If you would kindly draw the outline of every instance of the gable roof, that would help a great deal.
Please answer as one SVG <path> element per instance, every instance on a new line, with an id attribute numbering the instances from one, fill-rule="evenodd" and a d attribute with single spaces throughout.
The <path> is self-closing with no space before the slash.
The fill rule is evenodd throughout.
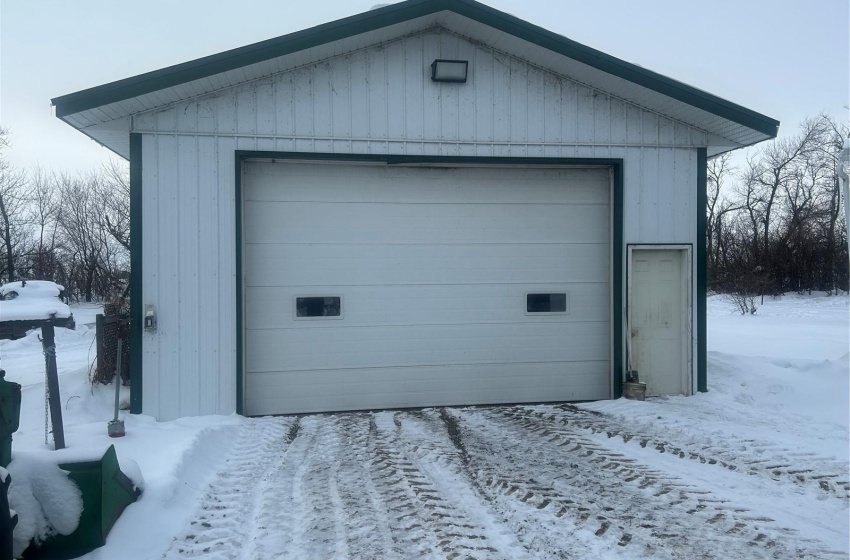
<path id="1" fill-rule="evenodd" d="M 776 120 L 691 86 L 614 57 L 472 0 L 408 0 L 312 28 L 51 99 L 58 117 L 125 157 L 128 151 L 129 116 L 277 73 L 292 67 L 438 26 L 508 52 L 520 52 L 527 58 L 553 71 L 578 79 L 591 87 L 706 131 L 712 139 L 709 154 L 745 146 L 776 137 L 780 123 Z"/>

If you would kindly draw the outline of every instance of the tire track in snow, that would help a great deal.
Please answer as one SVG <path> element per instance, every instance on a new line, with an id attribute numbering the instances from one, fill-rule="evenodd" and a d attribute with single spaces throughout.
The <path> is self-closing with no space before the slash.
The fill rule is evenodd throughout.
<path id="1" fill-rule="evenodd" d="M 306 416 L 301 419 L 301 429 L 290 447 L 286 459 L 272 475 L 275 484 L 266 489 L 259 521 L 266 528 L 253 551 L 244 555 L 245 559 L 287 558 L 294 559 L 331 558 L 406 558 L 393 552 L 385 503 L 379 499 L 370 475 L 369 421 L 372 416 L 360 414 Z"/>
<path id="2" fill-rule="evenodd" d="M 310 466 L 310 460 L 316 447 L 316 423 L 306 418 L 298 418 L 298 429 L 293 434 L 285 456 L 273 466 L 268 479 L 268 484 L 258 489 L 260 505 L 254 520 L 257 529 L 251 542 L 247 543 L 242 558 L 297 558 L 296 554 L 303 548 L 306 530 L 303 507 L 303 478 Z"/>
<path id="3" fill-rule="evenodd" d="M 494 501 L 516 512 L 520 523 L 536 510 L 547 511 L 557 517 L 569 517 L 579 529 L 589 529 L 600 539 L 612 539 L 620 546 L 637 546 L 642 553 L 658 557 L 677 558 L 685 550 L 690 557 L 723 558 L 736 555 L 748 558 L 808 558 L 828 551 L 798 551 L 781 537 L 791 531 L 771 526 L 770 520 L 747 517 L 745 510 L 728 506 L 712 497 L 710 493 L 640 465 L 636 461 L 605 449 L 573 432 L 556 433 L 517 409 L 449 410 L 458 423 L 464 447 L 470 458 L 470 470 L 480 487 L 490 493 Z M 501 452 L 506 459 L 493 462 L 494 450 L 510 441 L 511 449 Z"/>
<path id="4" fill-rule="evenodd" d="M 710 493 L 607 448 L 599 432 L 628 441 L 635 438 L 618 420 L 570 407 L 523 407 L 468 409 L 434 409 L 419 411 L 318 415 L 295 418 L 246 419 L 226 463 L 201 496 L 191 526 L 175 540 L 166 558 L 256 559 L 285 558 L 475 559 L 578 558 L 610 556 L 785 558 L 847 556 L 821 549 L 743 508 L 718 500 Z M 663 443 L 666 452 L 688 453 L 691 448 L 648 437 L 646 444 Z M 702 453 L 709 467 L 712 455 Z"/>
<path id="5" fill-rule="evenodd" d="M 458 559 L 514 559 L 528 557 L 515 541 L 509 543 L 504 539 L 494 540 L 494 530 L 481 525 L 492 517 L 487 509 L 471 491 L 460 497 L 457 492 L 468 486 L 468 479 L 457 469 L 447 469 L 438 462 L 423 460 L 423 455 L 418 455 L 412 432 L 404 429 L 405 424 L 414 421 L 412 413 L 377 413 L 371 425 L 375 454 L 375 477 L 384 484 L 377 484 L 378 489 L 385 492 L 385 499 L 394 518 L 392 524 L 393 538 L 399 542 L 405 541 L 402 547 L 403 558 L 425 557 L 451 560 Z M 436 437 L 446 438 L 444 432 Z"/>
<path id="6" fill-rule="evenodd" d="M 850 480 L 846 465 L 810 453 L 800 452 L 772 444 L 748 439 L 737 438 L 734 434 L 724 434 L 724 446 L 708 445 L 692 441 L 670 441 L 670 433 L 663 436 L 630 429 L 620 419 L 600 412 L 584 410 L 572 405 L 565 404 L 548 407 L 548 415 L 536 407 L 521 407 L 531 413 L 536 413 L 565 425 L 571 424 L 598 433 L 605 433 L 610 437 L 619 437 L 627 443 L 633 440 L 643 447 L 702 463 L 766 478 L 778 482 L 790 482 L 798 486 L 817 489 L 824 497 L 841 499 L 845 504 L 850 502 Z M 746 449 L 749 454 L 758 455 L 758 459 L 741 458 L 735 449 Z"/>
<path id="7" fill-rule="evenodd" d="M 514 559 L 523 558 L 561 558 L 588 557 L 583 555 L 574 556 L 572 548 L 583 544 L 571 539 L 568 525 L 561 523 L 551 531 L 551 539 L 540 532 L 541 527 L 535 523 L 534 530 L 530 531 L 530 525 L 516 522 L 514 517 L 505 515 L 485 489 L 476 484 L 476 478 L 469 473 L 470 459 L 455 431 L 446 409 L 428 409 L 405 415 L 402 421 L 402 435 L 418 465 L 436 479 L 453 479 L 457 494 L 464 494 L 464 502 L 478 504 L 473 513 L 473 518 L 489 527 L 494 542 L 493 547 L 502 557 Z"/>
<path id="8" fill-rule="evenodd" d="M 368 414 L 347 414 L 334 417 L 345 446 L 341 457 L 340 468 L 342 472 L 357 473 L 354 477 L 339 486 L 340 497 L 346 510 L 350 548 L 354 558 L 384 558 L 391 560 L 398 558 L 393 549 L 386 506 L 380 498 L 371 475 L 370 463 L 373 455 L 371 450 L 369 438 L 369 428 L 372 416 Z"/>
<path id="9" fill-rule="evenodd" d="M 247 551 L 242 558 L 255 559 L 288 558 L 292 559 L 313 558 L 349 558 L 345 527 L 340 521 L 340 504 L 335 502 L 332 489 L 337 483 L 334 461 L 340 454 L 339 434 L 328 416 L 313 415 L 299 418 L 300 428 L 285 458 L 272 473 L 269 486 L 265 488 L 257 524 L 264 528 L 251 551 Z"/>
<path id="10" fill-rule="evenodd" d="M 498 408 L 498 414 L 535 436 L 541 444 L 569 447 L 569 451 L 597 467 L 596 474 L 616 472 L 623 483 L 618 490 L 627 495 L 631 494 L 636 474 L 644 473 L 649 477 L 641 485 L 652 482 L 646 489 L 658 489 L 652 496 L 660 502 L 658 512 L 679 512 L 673 518 L 660 516 L 663 520 L 665 532 L 661 533 L 656 529 L 650 536 L 655 537 L 661 535 L 670 541 L 686 536 L 682 549 L 694 551 L 715 549 L 712 554 L 717 555 L 719 548 L 728 556 L 728 551 L 746 545 L 739 553 L 742 557 L 823 558 L 843 555 L 838 552 L 825 549 L 822 543 L 800 537 L 795 531 L 778 526 L 770 519 L 751 513 L 746 509 L 716 498 L 708 491 L 683 482 L 671 475 L 643 468 L 635 461 L 586 439 L 573 428 L 558 427 L 544 421 L 537 415 L 529 414 L 527 407 Z M 584 483 L 590 477 L 582 476 L 578 481 Z M 589 459 L 592 451 L 597 459 Z M 703 551 L 707 558 L 713 556 Z M 594 475 L 593 470 L 585 474 Z"/>
<path id="11" fill-rule="evenodd" d="M 199 557 L 214 560 L 232 560 L 242 557 L 242 550 L 259 506 L 258 497 L 262 494 L 256 490 L 266 482 L 277 461 L 285 454 L 287 432 L 294 424 L 294 419 L 270 418 L 246 419 L 223 468 L 208 485 L 200 497 L 197 511 L 190 522 L 190 528 L 175 539 L 170 548 L 163 556 L 168 559 Z"/>

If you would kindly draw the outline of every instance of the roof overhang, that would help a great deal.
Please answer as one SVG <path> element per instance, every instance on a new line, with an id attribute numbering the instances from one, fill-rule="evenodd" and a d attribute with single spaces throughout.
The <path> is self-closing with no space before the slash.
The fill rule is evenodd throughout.
<path id="1" fill-rule="evenodd" d="M 228 88 L 322 60 L 433 28 L 439 27 L 554 72 L 610 95 L 704 131 L 709 139 L 708 154 L 713 155 L 777 137 L 778 121 L 699 89 L 611 56 L 472 0 L 408 0 L 312 28 L 52 99 L 57 117 L 124 157 L 128 157 L 130 118 L 134 114 L 166 107 L 175 103 Z"/>

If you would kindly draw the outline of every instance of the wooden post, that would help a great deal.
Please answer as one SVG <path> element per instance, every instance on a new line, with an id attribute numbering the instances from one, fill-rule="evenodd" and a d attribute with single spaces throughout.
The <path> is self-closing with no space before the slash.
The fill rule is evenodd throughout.
<path id="1" fill-rule="evenodd" d="M 105 322 L 103 314 L 96 314 L 96 369 L 94 378 L 99 380 L 99 376 L 103 370 L 105 363 L 105 349 L 104 345 L 105 331 Z"/>
<path id="2" fill-rule="evenodd" d="M 42 343 L 45 356 L 48 389 L 49 405 L 53 435 L 56 450 L 65 448 L 64 431 L 62 416 L 56 360 L 55 341 L 55 333 L 52 319 L 48 319 L 42 322 Z"/>

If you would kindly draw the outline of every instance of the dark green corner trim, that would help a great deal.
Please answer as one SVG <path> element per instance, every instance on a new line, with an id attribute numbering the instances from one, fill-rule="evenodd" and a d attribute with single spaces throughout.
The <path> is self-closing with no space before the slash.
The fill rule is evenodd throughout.
<path id="1" fill-rule="evenodd" d="M 143 325 L 142 238 L 142 134 L 130 133 L 130 259 L 131 263 L 130 278 L 130 358 L 131 386 L 130 409 L 132 413 L 138 414 L 142 413 L 143 369 Z"/>
<path id="2" fill-rule="evenodd" d="M 702 392 L 707 392 L 707 296 L 707 250 L 706 243 L 707 221 L 707 152 L 706 148 L 699 148 L 697 155 L 697 244 L 696 248 L 697 270 L 696 302 L 697 312 L 697 350 L 696 354 L 697 364 L 697 391 Z"/>
<path id="3" fill-rule="evenodd" d="M 58 118 L 62 117 L 252 64 L 379 29 L 445 10 L 461 15 L 590 66 L 755 130 L 772 138 L 777 136 L 779 122 L 771 118 L 688 85 L 606 54 L 472 0 L 409 0 L 301 31 L 70 94 L 52 99 Z"/>
<path id="4" fill-rule="evenodd" d="M 625 282 L 623 260 L 624 251 L 623 224 L 624 207 L 623 160 L 618 158 L 480 157 L 411 156 L 374 154 L 347 154 L 256 151 L 237 150 L 235 154 L 236 258 L 236 327 L 237 369 L 236 373 L 237 393 L 237 414 L 244 414 L 244 340 L 243 231 L 242 164 L 247 159 L 351 162 L 365 162 L 384 163 L 388 165 L 444 164 L 453 165 L 466 164 L 488 166 L 608 166 L 613 172 L 612 213 L 612 347 L 611 368 L 612 398 L 620 398 L 624 371 L 623 367 L 625 336 L 623 329 L 623 307 Z"/>
<path id="5" fill-rule="evenodd" d="M 244 305 L 243 280 L 244 276 L 243 265 L 243 244 L 242 173 L 242 152 L 236 150 L 235 159 L 235 216 L 236 258 L 236 338 L 237 361 L 236 390 L 236 412 L 240 415 L 244 414 Z"/>
<path id="6" fill-rule="evenodd" d="M 612 378 L 612 397 L 616 399 L 622 396 L 622 383 L 625 379 L 624 356 L 625 333 L 624 328 L 624 306 L 625 278 L 623 265 L 624 261 L 624 209 L 623 205 L 624 191 L 624 175 L 622 159 L 612 165 L 613 179 L 612 223 L 612 274 L 614 281 L 612 288 L 612 329 L 613 335 Z"/>

